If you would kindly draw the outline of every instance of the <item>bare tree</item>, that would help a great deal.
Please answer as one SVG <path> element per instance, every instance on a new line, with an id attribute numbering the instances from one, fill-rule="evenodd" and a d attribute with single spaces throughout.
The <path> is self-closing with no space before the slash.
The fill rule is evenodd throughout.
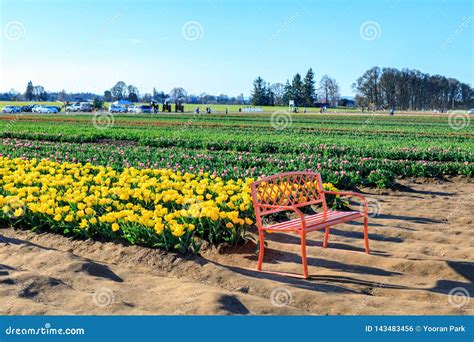
<path id="1" fill-rule="evenodd" d="M 330 85 L 329 88 L 329 92 L 330 96 L 329 97 L 331 106 L 337 106 L 340 96 L 339 86 L 335 79 L 331 79 Z"/>
<path id="2" fill-rule="evenodd" d="M 328 104 L 333 105 L 337 105 L 337 101 L 338 101 L 340 97 L 339 86 L 335 79 L 331 78 L 327 75 L 324 75 L 321 79 L 319 84 L 318 93 L 321 100 Z"/>
<path id="3" fill-rule="evenodd" d="M 38 85 L 33 87 L 33 95 L 35 99 L 39 101 L 48 99 L 47 98 L 47 94 L 43 86 Z"/>
<path id="4" fill-rule="evenodd" d="M 187 97 L 187 93 L 185 89 L 181 87 L 176 87 L 171 90 L 169 94 L 171 101 L 175 102 L 179 101 L 180 102 L 185 102 Z"/>
<path id="5" fill-rule="evenodd" d="M 114 100 L 121 100 L 127 98 L 128 94 L 127 86 L 124 81 L 120 81 L 110 89 L 112 96 Z"/>
<path id="6" fill-rule="evenodd" d="M 435 109 L 443 111 L 448 109 L 463 108 L 470 108 L 474 103 L 474 90 L 470 85 L 460 82 L 453 78 L 447 78 L 441 75 L 431 75 L 415 70 L 405 69 L 399 70 L 392 68 L 384 68 L 381 72 L 377 66 L 365 72 L 353 86 L 360 104 L 367 103 L 371 105 L 375 108 L 392 108 L 396 107 L 402 110 L 412 110 Z"/>
<path id="7" fill-rule="evenodd" d="M 354 87 L 360 97 L 361 98 L 365 98 L 365 102 L 374 108 L 378 108 L 380 105 L 380 76 L 381 72 L 379 67 L 373 67 L 365 72 L 362 76 L 357 79 L 353 87 Z"/>
<path id="8" fill-rule="evenodd" d="M 285 92 L 285 85 L 281 83 L 275 83 L 270 86 L 270 90 L 273 92 L 274 96 L 274 103 L 277 107 L 278 106 L 286 105 L 283 100 L 283 99 Z"/>

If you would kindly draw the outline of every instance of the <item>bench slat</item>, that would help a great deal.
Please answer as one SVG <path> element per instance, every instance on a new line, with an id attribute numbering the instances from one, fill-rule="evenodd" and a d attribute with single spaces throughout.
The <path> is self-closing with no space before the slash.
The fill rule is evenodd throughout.
<path id="1" fill-rule="evenodd" d="M 353 220 L 364 216 L 361 212 L 353 211 L 346 212 L 336 211 L 328 211 L 325 213 L 317 213 L 319 214 L 305 216 L 306 225 L 307 231 L 322 229 L 327 226 L 331 226 L 336 224 Z M 261 228 L 265 230 L 280 231 L 293 231 L 301 229 L 301 221 L 299 218 L 288 221 L 278 223 L 271 225 L 264 226 Z"/>

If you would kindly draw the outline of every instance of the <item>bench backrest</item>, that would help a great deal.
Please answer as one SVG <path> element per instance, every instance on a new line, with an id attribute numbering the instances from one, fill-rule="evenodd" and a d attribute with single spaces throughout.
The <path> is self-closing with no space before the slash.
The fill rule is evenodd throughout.
<path id="1" fill-rule="evenodd" d="M 274 175 L 254 182 L 251 185 L 252 198 L 258 222 L 261 215 L 269 214 L 289 210 L 280 206 L 292 207 L 296 208 L 321 203 L 326 212 L 327 207 L 323 190 L 323 186 L 320 174 L 311 172 L 288 172 Z"/>

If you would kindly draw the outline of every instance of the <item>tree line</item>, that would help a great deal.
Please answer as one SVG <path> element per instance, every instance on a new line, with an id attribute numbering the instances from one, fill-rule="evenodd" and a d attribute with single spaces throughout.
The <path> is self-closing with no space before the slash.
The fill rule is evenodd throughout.
<path id="1" fill-rule="evenodd" d="M 64 90 L 57 92 L 47 92 L 42 85 L 35 85 L 29 80 L 25 92 L 21 93 L 13 89 L 8 92 L 0 93 L 0 101 L 59 101 L 64 102 L 87 101 L 93 101 L 99 103 L 99 100 L 105 102 L 111 102 L 119 100 L 128 100 L 131 102 L 140 102 L 147 103 L 154 101 L 161 103 L 168 102 L 178 102 L 193 104 L 225 104 L 248 105 L 249 103 L 242 93 L 237 96 L 229 96 L 225 94 L 215 95 L 204 93 L 198 95 L 190 94 L 182 87 L 175 87 L 168 94 L 153 87 L 153 92 L 141 94 L 136 86 L 132 85 L 128 85 L 122 81 L 117 82 L 114 86 L 107 90 L 101 95 L 88 92 L 72 93 L 68 93 Z"/>
<path id="2" fill-rule="evenodd" d="M 474 90 L 470 85 L 461 82 L 456 79 L 438 75 L 430 75 L 417 70 L 407 69 L 400 70 L 393 68 L 385 68 L 373 67 L 365 72 L 353 85 L 354 92 L 356 93 L 356 102 L 359 107 L 365 107 L 373 109 L 386 109 L 391 108 L 401 110 L 436 110 L 445 111 L 449 109 L 462 108 L 470 108 L 474 106 Z"/>
<path id="3" fill-rule="evenodd" d="M 79 93 L 68 93 L 64 90 L 57 92 L 47 92 L 43 86 L 28 82 L 25 92 L 21 93 L 12 89 L 6 93 L 0 93 L 0 100 L 13 101 L 88 101 L 99 100 L 107 102 L 126 99 L 132 102 L 179 102 L 193 104 L 229 104 L 264 106 L 287 106 L 291 100 L 299 107 L 312 107 L 316 105 L 343 106 L 346 100 L 340 98 L 339 86 L 336 80 L 326 75 L 322 76 L 317 87 L 315 80 L 315 75 L 311 67 L 303 77 L 298 73 L 290 80 L 285 83 L 276 83 L 270 84 L 260 77 L 256 78 L 253 83 L 250 99 L 246 99 L 243 94 L 233 97 L 224 94 L 214 95 L 203 93 L 199 95 L 189 94 L 183 87 L 175 87 L 168 93 L 154 89 L 152 93 L 140 94 L 137 87 L 120 81 L 101 95 L 94 94 L 89 92 Z M 381 109 L 413 110 L 436 110 L 445 111 L 449 109 L 465 109 L 474 107 L 474 88 L 453 78 L 437 75 L 430 75 L 417 70 L 373 67 L 365 72 L 352 86 L 354 91 L 357 106 L 374 110 Z"/>
<path id="4" fill-rule="evenodd" d="M 295 106 L 306 107 L 314 107 L 318 101 L 323 104 L 330 106 L 336 105 L 340 97 L 339 86 L 335 79 L 325 75 L 320 80 L 318 89 L 316 89 L 315 75 L 311 67 L 307 72 L 303 79 L 300 73 L 295 74 L 291 81 L 287 80 L 285 84 L 277 83 L 272 84 L 268 83 L 259 76 L 253 83 L 253 89 L 251 93 L 251 104 L 257 106 L 284 106 L 288 105 L 290 101 L 293 101 Z"/>

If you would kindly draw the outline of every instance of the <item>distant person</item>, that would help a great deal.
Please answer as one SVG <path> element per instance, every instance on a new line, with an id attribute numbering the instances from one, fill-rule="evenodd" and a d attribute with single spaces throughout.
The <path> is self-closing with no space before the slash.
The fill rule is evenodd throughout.
<path id="1" fill-rule="evenodd" d="M 225 114 L 228 114 L 228 107 L 226 107 L 225 110 Z"/>
<path id="2" fill-rule="evenodd" d="M 200 113 L 200 108 L 198 107 L 195 108 L 195 113 L 198 114 Z"/>
<path id="3" fill-rule="evenodd" d="M 239 107 L 238 111 L 240 112 L 238 113 L 242 112 L 242 108 Z"/>
<path id="4" fill-rule="evenodd" d="M 304 113 L 308 112 L 307 111 L 306 105 L 304 108 Z"/>
<path id="5" fill-rule="evenodd" d="M 394 115 L 395 109 L 392 107 L 390 110 L 389 115 L 392 116 Z"/>
<path id="6" fill-rule="evenodd" d="M 323 108 L 321 106 L 320 108 L 320 114 L 324 113 L 323 112 Z"/>

